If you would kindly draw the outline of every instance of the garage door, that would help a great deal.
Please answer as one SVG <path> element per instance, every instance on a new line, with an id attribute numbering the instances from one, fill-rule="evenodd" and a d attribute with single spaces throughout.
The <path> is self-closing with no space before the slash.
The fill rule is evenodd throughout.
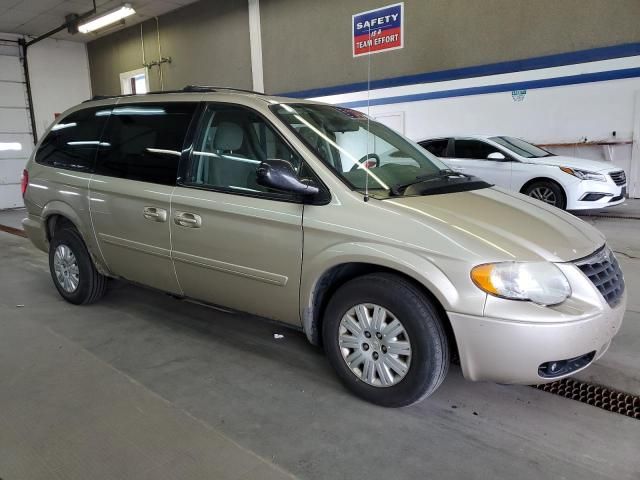
<path id="1" fill-rule="evenodd" d="M 23 205 L 20 189 L 20 180 L 23 168 L 33 148 L 33 140 L 30 123 L 26 88 L 22 66 L 19 54 L 19 47 L 15 44 L 2 44 L 0 48 L 0 209 L 17 207 Z"/>

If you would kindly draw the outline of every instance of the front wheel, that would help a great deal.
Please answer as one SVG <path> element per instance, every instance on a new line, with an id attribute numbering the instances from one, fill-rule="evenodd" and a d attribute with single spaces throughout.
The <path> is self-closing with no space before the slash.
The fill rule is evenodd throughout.
<path id="1" fill-rule="evenodd" d="M 542 180 L 544 181 L 538 181 L 528 186 L 524 193 L 531 197 L 561 209 L 566 209 L 566 199 L 562 187 L 554 182 Z"/>
<path id="2" fill-rule="evenodd" d="M 438 312 L 432 303 L 416 286 L 399 276 L 383 273 L 378 273 L 359 277 L 348 282 L 337 291 L 328 304 L 323 323 L 323 342 L 330 362 L 341 380 L 353 393 L 370 402 L 387 407 L 400 407 L 415 403 L 434 393 L 446 376 L 449 363 L 449 352 L 447 338 Z"/>

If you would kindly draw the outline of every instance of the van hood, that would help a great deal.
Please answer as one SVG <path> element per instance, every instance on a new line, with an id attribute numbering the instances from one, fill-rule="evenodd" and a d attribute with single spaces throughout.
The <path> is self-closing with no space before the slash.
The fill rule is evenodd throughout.
<path id="1" fill-rule="evenodd" d="M 581 169 L 594 172 L 613 171 L 621 170 L 609 162 L 586 159 L 560 155 L 555 156 L 538 158 L 523 159 L 523 162 L 536 164 L 556 166 L 563 166 L 573 168 Z"/>
<path id="2" fill-rule="evenodd" d="M 398 213 L 413 215 L 417 221 L 429 221 L 431 225 L 452 238 L 475 246 L 474 250 L 488 257 L 485 261 L 497 261 L 501 260 L 566 262 L 586 257 L 605 244 L 605 237 L 597 230 L 587 223 L 568 213 L 521 194 L 495 187 L 478 190 L 445 194 L 409 197 L 396 197 L 383 202 L 398 207 Z"/>

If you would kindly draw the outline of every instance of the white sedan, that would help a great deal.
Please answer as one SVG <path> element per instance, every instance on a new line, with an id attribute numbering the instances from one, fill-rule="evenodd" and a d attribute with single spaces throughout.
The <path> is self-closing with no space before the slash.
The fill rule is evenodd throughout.
<path id="1" fill-rule="evenodd" d="M 562 209 L 573 210 L 596 209 L 619 204 L 625 200 L 627 185 L 625 172 L 611 163 L 557 155 L 517 138 L 505 136 L 487 136 L 475 135 L 470 136 L 430 138 L 417 142 L 424 148 L 441 159 L 453 170 L 479 177 L 500 187 L 517 191 Z"/>

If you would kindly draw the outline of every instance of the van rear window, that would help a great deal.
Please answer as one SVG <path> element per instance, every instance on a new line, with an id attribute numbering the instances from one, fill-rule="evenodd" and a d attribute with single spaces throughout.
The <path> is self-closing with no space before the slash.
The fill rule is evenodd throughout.
<path id="1" fill-rule="evenodd" d="M 54 125 L 42 142 L 34 158 L 37 163 L 61 168 L 85 171 L 92 171 L 98 146 L 100 142 L 102 132 L 109 115 L 96 115 L 101 111 L 109 111 L 111 107 L 88 108 L 71 113 Z"/>

